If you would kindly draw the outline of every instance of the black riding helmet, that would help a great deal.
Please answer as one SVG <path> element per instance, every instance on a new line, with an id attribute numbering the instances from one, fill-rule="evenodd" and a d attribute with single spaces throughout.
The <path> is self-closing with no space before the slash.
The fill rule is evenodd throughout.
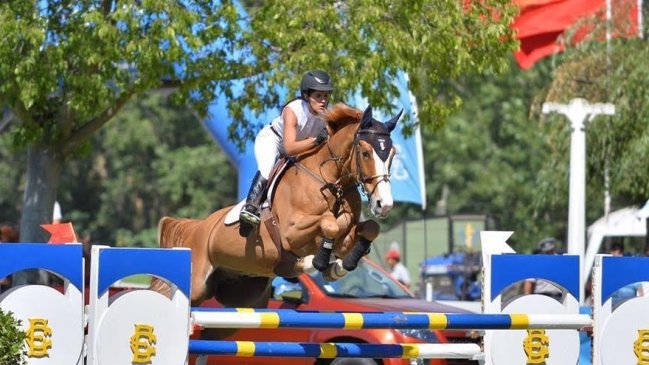
<path id="1" fill-rule="evenodd" d="M 314 70 L 306 73 L 303 77 L 300 85 L 301 95 L 306 98 L 310 90 L 331 92 L 334 88 L 333 83 L 330 77 L 326 72 L 319 70 Z"/>

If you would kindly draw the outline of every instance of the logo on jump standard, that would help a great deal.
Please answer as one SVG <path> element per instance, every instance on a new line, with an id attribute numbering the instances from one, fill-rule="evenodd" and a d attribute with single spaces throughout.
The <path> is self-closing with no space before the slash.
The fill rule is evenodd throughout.
<path id="1" fill-rule="evenodd" d="M 48 325 L 48 320 L 44 318 L 29 318 L 29 327 L 26 334 L 27 352 L 28 357 L 42 358 L 43 357 L 49 356 L 49 351 L 52 347 L 52 329 Z"/>
<path id="2" fill-rule="evenodd" d="M 158 337 L 153 333 L 154 329 L 153 326 L 144 324 L 135 324 L 135 331 L 130 340 L 130 347 L 133 354 L 132 363 L 137 364 L 147 364 L 152 362 L 152 358 L 156 353 L 155 345 Z"/>
<path id="3" fill-rule="evenodd" d="M 544 363 L 549 356 L 549 339 L 544 330 L 533 329 L 535 330 L 527 330 L 527 335 L 523 342 L 524 351 L 527 357 L 526 365 L 546 364 Z"/>
<path id="4" fill-rule="evenodd" d="M 637 365 L 649 365 L 649 329 L 639 329 L 638 332 L 638 338 L 634 342 L 633 350 L 635 355 L 637 358 Z"/>

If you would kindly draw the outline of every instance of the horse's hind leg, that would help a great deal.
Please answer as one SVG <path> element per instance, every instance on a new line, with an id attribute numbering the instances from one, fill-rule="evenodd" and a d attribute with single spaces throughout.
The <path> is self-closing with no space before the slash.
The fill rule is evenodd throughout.
<path id="1" fill-rule="evenodd" d="M 379 224 L 372 220 L 370 220 L 359 223 L 356 229 L 356 235 L 358 239 L 354 245 L 351 252 L 347 255 L 345 257 L 342 264 L 344 269 L 348 271 L 353 271 L 357 266 L 361 258 L 369 252 L 372 241 L 374 241 L 378 235 L 379 231 Z"/>
<path id="2" fill-rule="evenodd" d="M 211 263 L 207 255 L 200 256 L 199 258 L 196 251 L 192 250 L 192 264 L 191 287 L 191 302 L 194 307 L 198 305 L 208 298 L 213 295 L 215 289 L 209 279 L 212 274 L 213 268 Z"/>

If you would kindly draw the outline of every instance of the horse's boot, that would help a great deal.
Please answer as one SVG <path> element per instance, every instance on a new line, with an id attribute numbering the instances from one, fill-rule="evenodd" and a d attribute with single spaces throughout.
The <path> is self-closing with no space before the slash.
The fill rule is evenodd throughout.
<path id="1" fill-rule="evenodd" d="M 250 188 L 244 207 L 243 207 L 239 217 L 241 222 L 246 222 L 252 225 L 258 225 L 260 221 L 260 207 L 265 191 L 267 180 L 263 177 L 259 171 L 257 171 Z"/>
<path id="2" fill-rule="evenodd" d="M 358 263 L 365 255 L 369 254 L 371 247 L 372 240 L 371 242 L 363 237 L 360 238 L 353 247 L 351 252 L 343 259 L 343 268 L 348 271 L 352 271 L 356 269 Z"/>
<path id="3" fill-rule="evenodd" d="M 329 264 L 332 251 L 333 251 L 334 240 L 332 239 L 323 238 L 321 245 L 314 257 L 313 261 L 313 265 L 318 271 L 323 272 L 325 271 Z"/>

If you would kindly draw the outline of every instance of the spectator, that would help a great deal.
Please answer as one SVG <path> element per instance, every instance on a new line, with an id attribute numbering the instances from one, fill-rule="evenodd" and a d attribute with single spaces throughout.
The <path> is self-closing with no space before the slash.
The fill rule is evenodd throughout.
<path id="1" fill-rule="evenodd" d="M 400 282 L 405 286 L 409 288 L 411 283 L 409 273 L 407 269 L 400 261 L 400 254 L 396 249 L 391 249 L 386 253 L 385 257 L 386 263 L 390 269 L 392 277 Z"/>
<path id="2" fill-rule="evenodd" d="M 633 298 L 637 296 L 642 295 L 642 288 L 641 283 L 633 283 L 617 289 L 611 297 L 612 301 L 612 307 L 615 308 L 628 299 Z M 610 245 L 609 254 L 615 257 L 620 257 L 625 256 L 625 249 L 623 243 L 617 242 Z"/>
<path id="3" fill-rule="evenodd" d="M 19 242 L 19 237 L 18 230 L 12 226 L 8 224 L 2 224 L 0 227 L 0 243 L 15 243 Z M 11 277 L 9 276 L 4 278 L 0 278 L 0 292 L 4 291 L 11 286 Z"/>
<path id="4" fill-rule="evenodd" d="M 561 301 L 563 296 L 563 290 L 551 282 L 541 279 L 529 279 L 524 282 L 523 289 L 523 293 L 527 295 L 530 294 L 539 294 L 551 297 L 557 300 Z M 547 237 L 537 243 L 537 247 L 534 253 L 541 254 L 553 255 L 557 253 L 557 242 L 555 238 L 551 237 Z"/>
<path id="5" fill-rule="evenodd" d="M 616 257 L 620 257 L 625 255 L 623 243 L 619 243 L 617 242 L 610 245 L 609 254 Z"/>

